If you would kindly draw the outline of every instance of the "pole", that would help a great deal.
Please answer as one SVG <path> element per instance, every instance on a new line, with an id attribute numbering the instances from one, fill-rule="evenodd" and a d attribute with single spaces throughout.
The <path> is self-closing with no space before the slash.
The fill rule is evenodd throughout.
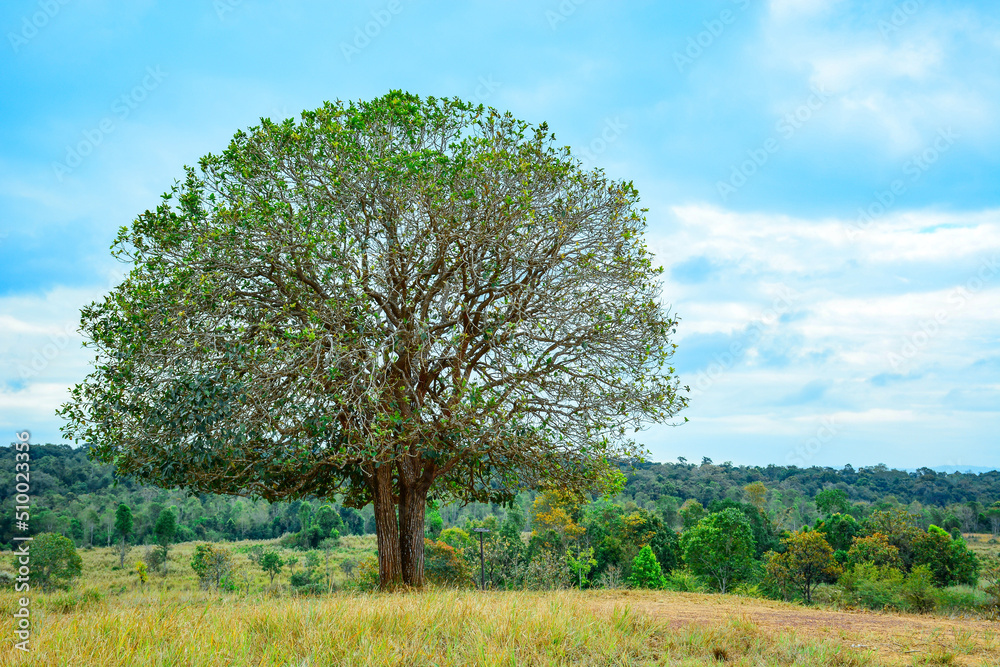
<path id="1" fill-rule="evenodd" d="M 485 580 L 484 557 L 483 536 L 482 532 L 479 533 L 481 552 L 481 590 L 485 590 Z"/>

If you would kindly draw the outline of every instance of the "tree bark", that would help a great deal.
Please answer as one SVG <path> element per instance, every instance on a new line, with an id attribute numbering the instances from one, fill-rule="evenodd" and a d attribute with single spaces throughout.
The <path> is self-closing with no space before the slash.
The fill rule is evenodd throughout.
<path id="1" fill-rule="evenodd" d="M 403 580 L 402 574 L 399 532 L 396 503 L 392 491 L 392 465 L 384 464 L 375 468 L 371 483 L 376 531 L 378 555 L 380 587 L 386 591 L 399 585 Z"/>
<path id="2" fill-rule="evenodd" d="M 399 535 L 403 583 L 417 588 L 423 586 L 425 516 L 428 488 L 422 484 L 400 489 L 399 515 L 400 519 Z"/>

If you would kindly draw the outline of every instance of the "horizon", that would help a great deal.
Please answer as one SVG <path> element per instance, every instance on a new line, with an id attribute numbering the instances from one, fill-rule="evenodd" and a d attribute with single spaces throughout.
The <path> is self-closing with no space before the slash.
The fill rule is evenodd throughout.
<path id="1" fill-rule="evenodd" d="M 692 391 L 687 425 L 656 426 L 635 436 L 658 459 L 771 461 L 776 465 L 910 466 L 915 459 L 941 466 L 1000 468 L 1000 129 L 994 119 L 1000 116 L 1000 6 L 978 0 L 947 3 L 822 0 L 721 0 L 698 4 L 640 3 L 629 8 L 576 1 L 451 7 L 395 0 L 341 7 L 305 1 L 272 6 L 256 0 L 226 0 L 184 7 L 150 1 L 118 8 L 91 0 L 45 3 L 17 0 L 0 9 L 0 80 L 12 94 L 0 113 L 0 362 L 0 430 L 30 430 L 39 442 L 63 443 L 54 411 L 89 371 L 90 354 L 75 331 L 81 307 L 109 292 L 124 270 L 107 252 L 119 228 L 159 201 L 188 163 L 225 148 L 232 135 L 268 117 L 278 121 L 333 99 L 372 99 L 393 89 L 480 102 L 549 128 L 588 168 L 601 167 L 614 179 L 633 181 L 648 212 L 647 243 L 664 269 L 662 299 L 680 316 L 674 367 Z"/>

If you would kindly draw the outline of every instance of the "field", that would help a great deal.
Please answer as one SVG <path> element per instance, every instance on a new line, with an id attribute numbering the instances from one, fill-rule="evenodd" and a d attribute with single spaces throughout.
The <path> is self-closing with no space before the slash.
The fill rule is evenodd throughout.
<path id="1" fill-rule="evenodd" d="M 142 588 L 128 568 L 115 571 L 116 555 L 106 547 L 83 551 L 85 579 L 69 593 L 32 594 L 32 654 L 12 649 L 16 594 L 0 595 L 0 636 L 4 637 L 0 665 L 187 665 L 196 666 L 249 665 L 299 666 L 340 665 L 513 665 L 536 664 L 631 665 L 1000 665 L 1000 623 L 972 619 L 834 611 L 735 596 L 625 590 L 533 592 L 493 592 L 430 590 L 419 593 L 369 594 L 338 593 L 298 599 L 281 586 L 266 592 L 267 578 L 262 573 L 247 595 L 202 592 L 188 564 L 194 544 L 174 547 L 167 580 L 156 575 Z M 374 550 L 371 538 L 346 538 L 331 560 L 362 559 Z"/>

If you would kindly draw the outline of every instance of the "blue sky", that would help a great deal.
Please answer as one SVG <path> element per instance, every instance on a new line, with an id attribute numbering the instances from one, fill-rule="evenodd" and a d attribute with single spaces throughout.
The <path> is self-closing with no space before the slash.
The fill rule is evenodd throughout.
<path id="1" fill-rule="evenodd" d="M 284 118 L 332 99 L 370 99 L 393 89 L 476 100 L 549 127 L 587 163 L 635 183 L 649 209 L 649 243 L 665 270 L 663 301 L 682 317 L 675 366 L 693 390 L 687 425 L 653 428 L 642 435 L 655 460 L 710 458 L 754 465 L 1000 465 L 1000 55 L 1000 5 L 991 2 L 802 0 L 445 2 L 406 0 L 342 3 L 246 0 L 111 3 L 92 0 L 9 0 L 0 11 L 0 82 L 0 430 L 31 429 L 37 442 L 60 440 L 55 410 L 91 362 L 75 330 L 80 307 L 105 293 L 123 274 L 107 251 L 117 230 L 147 208 L 202 154 L 222 150 L 233 133 L 265 117 Z"/>

